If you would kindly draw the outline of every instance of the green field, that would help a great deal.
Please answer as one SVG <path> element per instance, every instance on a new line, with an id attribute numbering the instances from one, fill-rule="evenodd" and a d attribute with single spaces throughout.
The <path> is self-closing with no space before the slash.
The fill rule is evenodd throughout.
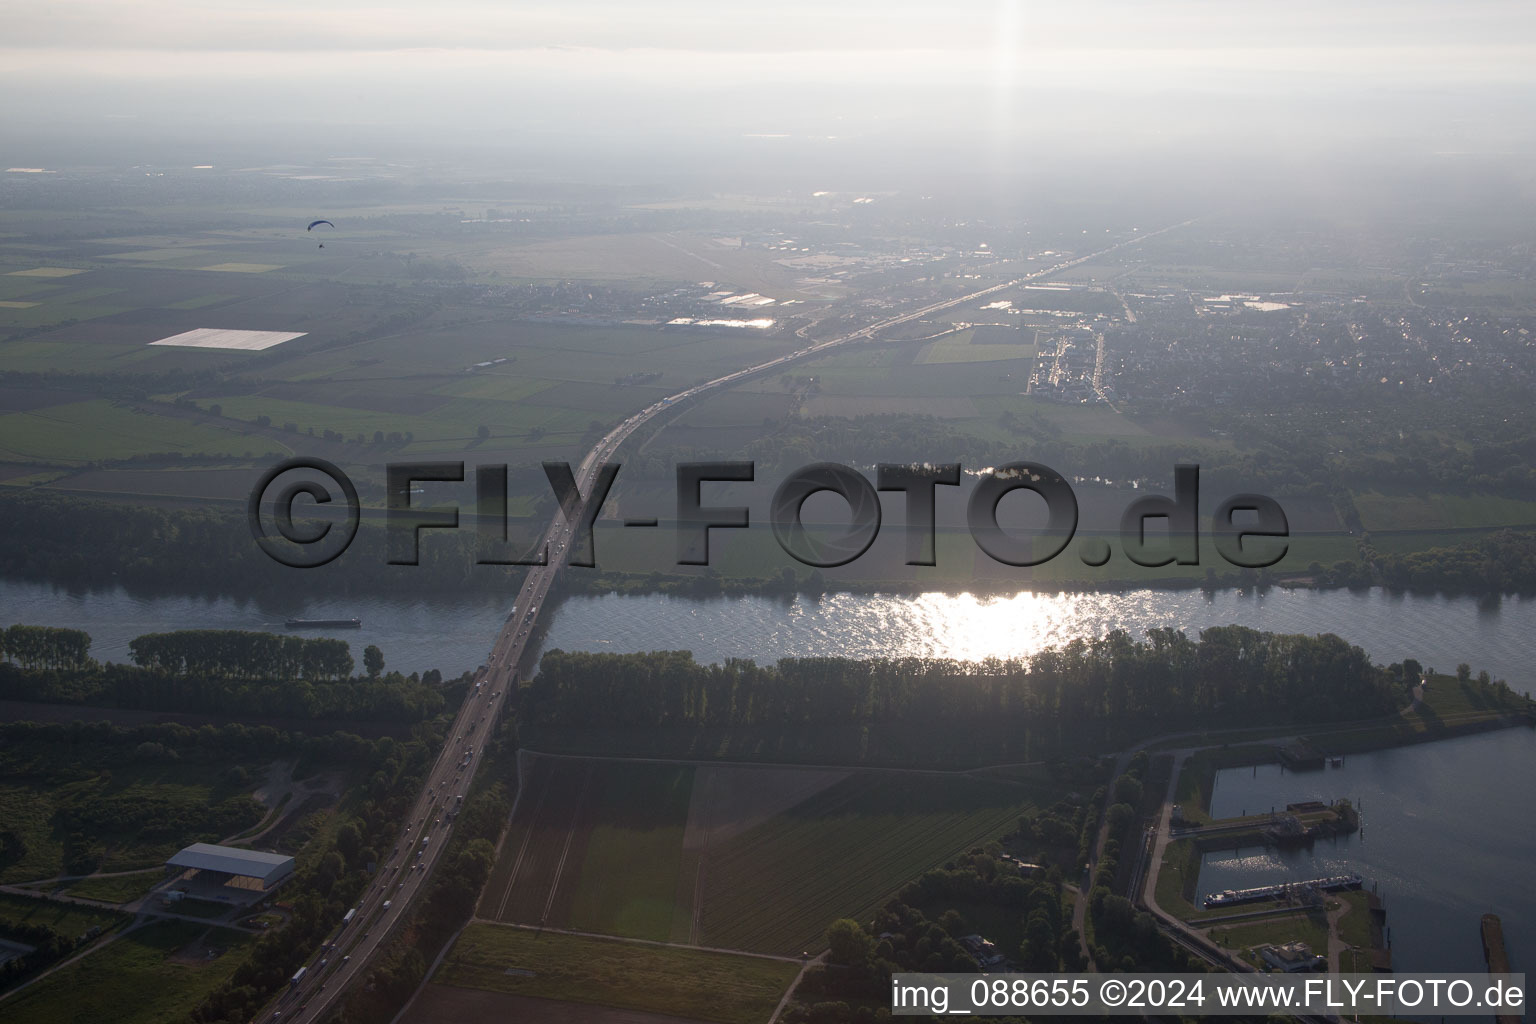
<path id="1" fill-rule="evenodd" d="M 1388 494 L 1377 491 L 1366 491 L 1353 494 L 1354 504 L 1366 529 L 1372 531 L 1418 531 L 1453 530 L 1513 526 L 1528 526 L 1536 524 L 1536 503 L 1493 495 L 1473 495 L 1417 492 Z M 1447 544 L 1456 543 L 1459 538 L 1445 537 L 1442 542 Z"/>
<path id="2" fill-rule="evenodd" d="M 0 415 L 0 456 L 12 459 L 71 464 L 154 453 L 204 454 L 233 456 L 282 450 L 285 446 L 277 442 L 171 416 L 159 415 L 105 399 L 98 399 Z"/>
<path id="3" fill-rule="evenodd" d="M 4 933 L 7 925 L 26 924 L 47 926 L 70 938 L 76 938 L 97 927 L 106 929 L 128 921 L 128 916 L 105 910 L 0 892 L 0 933 Z"/>
<path id="4" fill-rule="evenodd" d="M 924 364 L 981 362 L 996 362 L 1032 358 L 1036 352 L 1032 332 L 993 328 L 971 328 L 946 335 L 930 343 L 921 350 L 917 361 Z M 1014 334 L 1018 340 L 1009 343 L 992 339 Z"/>
<path id="5" fill-rule="evenodd" d="M 1159 871 L 1155 894 L 1157 903 L 1162 910 L 1178 918 L 1187 919 L 1197 916 L 1203 912 L 1192 903 L 1197 888 L 1201 855 L 1191 839 L 1180 839 L 1168 843 Z"/>
<path id="6" fill-rule="evenodd" d="M 66 889 L 67 895 L 77 897 L 115 903 L 127 903 L 142 897 L 167 877 L 163 869 L 153 869 L 140 873 L 102 877 L 86 878 L 69 884 Z"/>
<path id="7" fill-rule="evenodd" d="M 675 899 L 681 865 L 683 832 L 686 825 L 694 772 L 691 767 L 648 766 L 609 774 L 601 794 L 592 808 L 594 818 L 576 881 L 577 887 L 569 918 L 572 929 L 666 941 L 672 931 Z"/>
<path id="8" fill-rule="evenodd" d="M 823 932 L 832 919 L 864 916 L 913 878 L 950 857 L 1012 828 L 1020 815 L 1032 811 L 1044 794 L 1033 788 L 960 776 L 895 773 L 859 774 L 711 850 L 706 871 L 701 941 L 707 945 L 789 955 L 822 949 Z"/>
<path id="9" fill-rule="evenodd" d="M 922 872 L 1006 830 L 1048 796 L 1049 783 L 1014 783 L 935 773 L 871 772 L 821 783 L 831 788 L 796 790 L 797 770 L 753 769 L 761 774 L 732 784 L 724 803 L 698 803 L 694 767 L 631 762 L 539 758 L 532 770 L 478 908 L 479 917 L 510 922 L 787 955 L 818 949 L 828 921 L 866 912 Z M 695 834 L 701 841 L 685 849 L 685 834 Z M 789 794 L 775 803 L 773 791 Z"/>
<path id="10" fill-rule="evenodd" d="M 692 767 L 593 762 L 540 758 L 536 763 L 480 905 L 480 915 L 508 922 L 531 923 L 664 941 L 672 933 L 674 914 L 687 911 L 675 906 L 693 776 Z"/>
<path id="11" fill-rule="evenodd" d="M 203 998 L 231 975 L 245 957 L 252 938 L 242 933 L 183 922 L 161 922 L 128 933 L 75 964 L 62 968 L 0 1004 L 0 1014 L 9 1020 L 43 1024 L 145 1024 L 184 1020 Z M 204 954 L 205 945 L 223 951 L 211 959 Z"/>
<path id="12" fill-rule="evenodd" d="M 674 1015 L 724 1024 L 763 1024 L 799 971 L 798 963 L 713 952 L 600 939 L 487 924 L 473 924 L 465 930 L 432 981 L 443 984 Z"/>

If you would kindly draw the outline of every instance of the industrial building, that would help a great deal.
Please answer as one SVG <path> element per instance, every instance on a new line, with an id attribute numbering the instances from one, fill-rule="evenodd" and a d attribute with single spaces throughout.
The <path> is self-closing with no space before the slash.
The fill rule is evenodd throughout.
<path id="1" fill-rule="evenodd" d="M 181 850 L 166 862 L 169 869 L 180 869 L 179 879 L 187 884 L 188 894 L 207 898 L 207 894 L 217 893 L 217 898 L 247 900 L 269 892 L 292 874 L 295 867 L 294 858 L 290 856 L 205 843 L 195 843 Z M 237 896 L 231 889 L 240 891 Z"/>

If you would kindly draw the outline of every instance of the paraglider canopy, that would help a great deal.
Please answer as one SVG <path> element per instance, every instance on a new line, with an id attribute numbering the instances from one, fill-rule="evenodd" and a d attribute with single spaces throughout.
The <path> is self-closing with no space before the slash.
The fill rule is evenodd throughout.
<path id="1" fill-rule="evenodd" d="M 327 220 L 316 220 L 309 223 L 305 231 L 310 231 L 315 227 L 322 224 L 330 226 L 334 228 L 335 226 L 333 223 Z"/>

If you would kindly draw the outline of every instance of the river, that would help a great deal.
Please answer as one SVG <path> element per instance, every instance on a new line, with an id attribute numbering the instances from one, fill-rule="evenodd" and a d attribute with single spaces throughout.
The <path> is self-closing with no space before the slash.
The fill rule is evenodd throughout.
<path id="1" fill-rule="evenodd" d="M 739 597 L 701 601 L 660 595 L 577 597 L 556 609 L 545 646 L 591 651 L 690 650 L 701 660 L 821 655 L 979 658 L 1026 656 L 1044 647 L 1121 628 L 1139 636 L 1149 626 L 1168 626 L 1190 631 L 1231 622 L 1279 632 L 1335 632 L 1383 662 L 1412 657 L 1447 672 L 1463 661 L 1527 690 L 1536 658 L 1536 600 L 1509 598 L 1494 602 L 1361 591 L 1272 589 L 1261 593 L 1142 590 L 1119 593 L 1022 594 L 997 598 L 966 595 L 830 595 L 820 598 Z M 1536 733 L 1510 731 L 1352 757 L 1344 768 L 1299 775 L 1268 769 L 1222 772 L 1215 790 L 1215 814 L 1238 813 L 1305 799 L 1347 796 L 1364 806 L 1365 830 L 1358 836 L 1293 855 L 1256 851 L 1209 856 L 1201 876 L 1202 891 L 1354 870 L 1379 883 L 1387 900 L 1399 970 L 1482 970 L 1476 919 L 1489 908 L 1501 912 L 1517 970 L 1536 947 L 1536 899 L 1524 871 L 1536 856 L 1536 790 L 1524 784 L 1536 768 Z M 0 580 L 0 621 L 75 627 L 90 631 L 97 659 L 127 661 L 129 640 L 145 632 L 195 628 L 281 629 L 285 617 L 360 617 L 363 628 L 328 632 L 349 640 L 360 662 L 363 645 L 378 644 L 392 670 L 458 673 L 481 663 L 508 610 L 505 599 L 301 599 L 269 602 L 134 595 L 121 589 L 86 592 Z"/>
<path id="2" fill-rule="evenodd" d="M 1536 663 L 1536 601 L 1513 598 L 1486 604 L 1473 599 L 1393 594 L 1379 589 L 1364 591 L 1271 588 L 1268 592 L 1168 590 L 1052 594 L 1023 593 L 1009 597 L 932 594 L 909 596 L 841 594 L 788 600 L 765 597 L 726 598 L 703 601 L 658 595 L 583 597 L 565 601 L 552 620 L 545 647 L 590 651 L 690 649 L 700 661 L 718 662 L 733 656 L 769 661 L 786 656 L 915 656 L 972 659 L 1028 655 L 1048 646 L 1122 629 L 1139 636 L 1149 627 L 1171 627 L 1190 631 L 1234 623 L 1276 632 L 1337 633 L 1383 663 L 1414 656 L 1426 665 L 1451 673 L 1461 661 L 1505 679 L 1520 692 L 1536 683 L 1530 667 Z"/>
<path id="3" fill-rule="evenodd" d="M 1140 590 L 1092 593 L 1023 593 L 1007 597 L 931 594 L 913 596 L 838 594 L 817 598 L 736 597 L 702 600 L 662 595 L 575 597 L 555 610 L 544 647 L 590 651 L 691 650 L 702 662 L 742 656 L 768 662 L 784 656 L 919 656 L 973 659 L 1029 655 L 1047 646 L 1123 628 L 1138 636 L 1151 626 L 1190 630 L 1235 623 L 1278 632 L 1335 632 L 1384 663 L 1412 657 L 1448 673 L 1461 661 L 1505 679 L 1522 692 L 1533 684 L 1531 665 L 1536 664 L 1536 601 L 1512 597 L 1490 603 L 1470 598 L 1392 594 L 1379 589 L 1363 591 L 1272 588 L 1267 591 Z M 93 635 L 93 656 L 101 660 L 128 661 L 128 641 L 142 633 L 191 628 L 282 630 L 285 618 L 361 618 L 362 629 L 306 632 L 350 641 L 356 658 L 368 643 L 381 647 L 389 668 L 409 672 L 436 668 L 451 676 L 481 664 L 510 607 L 507 599 L 481 595 L 454 599 L 350 598 L 249 600 L 135 595 L 123 590 L 72 591 L 46 584 L 0 580 L 0 621 L 81 628 Z"/>
<path id="4" fill-rule="evenodd" d="M 1356 872 L 1378 886 L 1387 910 L 1396 971 L 1485 971 L 1480 939 L 1480 915 L 1491 911 L 1501 915 L 1510 959 L 1516 971 L 1531 969 L 1536 951 L 1536 891 L 1527 873 L 1536 855 L 1536 789 L 1525 783 L 1536 766 L 1536 730 L 1520 728 L 1350 756 L 1342 767 L 1302 773 L 1284 772 L 1276 765 L 1218 771 L 1213 793 L 1211 815 L 1221 817 L 1262 812 L 1304 800 L 1349 798 L 1362 812 L 1360 833 L 1318 843 L 1310 850 L 1277 851 L 1259 848 L 1206 854 L 1197 886 L 1201 898 L 1212 891 Z"/>

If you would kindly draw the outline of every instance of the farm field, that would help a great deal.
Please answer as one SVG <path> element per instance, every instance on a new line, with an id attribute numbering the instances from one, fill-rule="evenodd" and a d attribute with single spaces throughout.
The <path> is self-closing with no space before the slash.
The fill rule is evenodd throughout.
<path id="1" fill-rule="evenodd" d="M 433 987 L 450 986 L 635 1010 L 721 1024 L 763 1024 L 801 968 L 798 962 L 572 935 L 476 922 L 467 927 L 433 979 Z"/>
<path id="2" fill-rule="evenodd" d="M 541 281 L 571 279 L 600 282 L 632 282 L 659 285 L 691 284 L 703 280 L 728 281 L 740 289 L 754 291 L 778 299 L 820 297 L 836 286 L 800 284 L 805 272 L 776 263 L 768 250 L 727 245 L 709 235 L 683 231 L 578 236 L 520 243 L 491 237 L 479 242 L 457 239 L 417 243 L 419 252 L 449 257 L 474 270 L 503 279 Z"/>
<path id="3" fill-rule="evenodd" d="M 861 917 L 899 890 L 901 885 L 950 857 L 1007 831 L 1045 795 L 1036 788 L 957 775 L 893 773 L 859 773 L 760 825 L 711 848 L 706 875 L 700 941 L 707 945 L 787 955 L 820 950 L 826 925 L 840 917 Z"/>
<path id="4" fill-rule="evenodd" d="M 674 902 L 694 769 L 664 765 L 622 766 L 607 762 L 540 758 L 535 761 L 515 819 L 503 843 L 501 855 L 481 898 L 480 917 L 665 941 L 672 932 Z"/>
<path id="5" fill-rule="evenodd" d="M 591 804 L 585 852 L 569 914 L 570 928 L 665 941 L 671 935 L 675 913 L 674 901 L 681 860 L 682 841 L 689 814 L 689 802 L 694 783 L 694 768 L 679 766 L 651 766 L 610 776 Z"/>
<path id="6" fill-rule="evenodd" d="M 253 223 L 187 233 L 141 230 L 142 216 L 125 209 L 102 214 L 91 226 L 106 229 L 37 252 L 37 247 L 0 240 L 0 372 L 39 375 L 45 386 L 22 388 L 45 401 L 0 401 L 0 458 L 64 468 L 105 460 L 138 458 L 137 472 L 155 473 L 162 462 L 191 455 L 249 460 L 301 452 L 343 462 L 378 461 L 367 447 L 376 434 L 410 438 L 389 448 L 396 453 L 552 457 L 571 453 L 595 424 L 610 425 L 634 409 L 709 375 L 783 351 L 787 343 L 770 332 L 535 322 L 480 296 L 463 305 L 396 286 L 413 280 L 412 258 L 386 251 L 393 243 L 419 252 L 422 263 L 462 258 L 470 273 L 492 281 L 500 263 L 517 263 L 539 280 L 593 275 L 639 280 L 672 273 L 684 284 L 739 263 L 742 289 L 772 279 L 789 286 L 797 276 L 758 253 L 688 232 L 582 237 L 555 241 L 467 243 L 461 234 L 425 237 L 407 227 L 352 220 L 325 252 L 271 220 L 285 211 L 247 211 Z M 185 348 L 151 344 L 191 330 L 270 330 L 303 336 L 263 352 Z M 16 238 L 49 219 L 31 210 L 7 215 Z M 155 383 L 151 394 L 120 398 L 135 374 Z M 375 207 L 357 215 L 386 219 L 430 211 Z M 147 484 L 125 490 L 148 496 L 180 491 Z M 644 382 L 621 386 L 615 381 L 634 374 Z M 72 490 L 67 474 L 56 486 Z"/>
<path id="7" fill-rule="evenodd" d="M 1034 332 L 1012 328 L 976 327 L 943 336 L 924 347 L 917 360 L 924 364 L 965 362 L 995 362 L 1031 358 L 1036 352 L 1033 336 Z"/>
<path id="8" fill-rule="evenodd" d="M 685 766 L 620 761 L 535 757 L 525 791 L 477 909 L 481 919 L 784 955 L 817 948 L 830 920 L 867 911 L 923 871 L 1007 828 L 1045 796 L 1043 788 L 955 775 L 718 765 Z"/>
<path id="9" fill-rule="evenodd" d="M 140 410 L 128 404 L 99 399 L 0 415 L 0 456 L 11 459 L 71 465 L 152 453 L 203 454 L 217 456 L 240 456 L 248 452 L 264 452 L 280 448 L 269 440 Z"/>
<path id="10" fill-rule="evenodd" d="M 420 991 L 405 1020 L 406 1024 L 461 1024 L 465 1021 L 496 1020 L 513 1020 L 523 1024 L 569 1024 L 575 1020 L 585 1024 L 701 1024 L 698 1019 L 553 999 L 458 987 L 445 984 L 429 984 Z"/>
<path id="11" fill-rule="evenodd" d="M 58 970 L 0 1004 L 0 1013 L 7 1019 L 42 1024 L 140 1024 L 185 1019 L 204 997 L 232 974 L 247 954 L 252 938 L 244 933 L 185 922 L 162 922 L 135 929 L 71 965 Z M 209 948 L 217 951 L 214 957 L 207 956 Z"/>
<path id="12" fill-rule="evenodd" d="M 157 479 L 192 458 L 249 467 L 274 455 L 313 454 L 359 470 L 402 455 L 473 456 L 491 462 L 571 457 L 591 431 L 701 378 L 782 352 L 787 343 L 770 332 L 565 324 L 519 320 L 516 311 L 485 304 L 428 306 L 397 290 L 326 278 L 302 263 L 265 273 L 203 273 L 197 252 L 166 237 L 125 235 L 81 243 L 76 266 L 49 267 L 0 248 L 0 336 L 11 336 L 0 352 L 0 372 L 38 375 L 44 386 L 12 387 L 0 399 L 0 460 L 41 464 L 53 477 L 15 473 L 12 485 L 116 493 L 134 499 L 229 497 L 231 488 L 208 478 Z M 201 329 L 279 331 L 304 335 L 267 351 L 196 349 L 151 344 L 170 336 Z M 227 264 L 262 263 L 261 248 L 281 244 L 272 238 L 213 241 L 243 247 Z M 101 476 L 116 469 L 88 464 L 134 458 L 132 481 Z M 128 383 L 142 374 L 143 390 Z"/>
<path id="13" fill-rule="evenodd" d="M 1353 493 L 1353 501 L 1366 529 L 1372 531 L 1423 531 L 1514 526 L 1530 526 L 1536 523 L 1536 503 L 1493 495 L 1472 495 L 1416 492 L 1408 493 L 1382 493 L 1375 490 Z"/>

